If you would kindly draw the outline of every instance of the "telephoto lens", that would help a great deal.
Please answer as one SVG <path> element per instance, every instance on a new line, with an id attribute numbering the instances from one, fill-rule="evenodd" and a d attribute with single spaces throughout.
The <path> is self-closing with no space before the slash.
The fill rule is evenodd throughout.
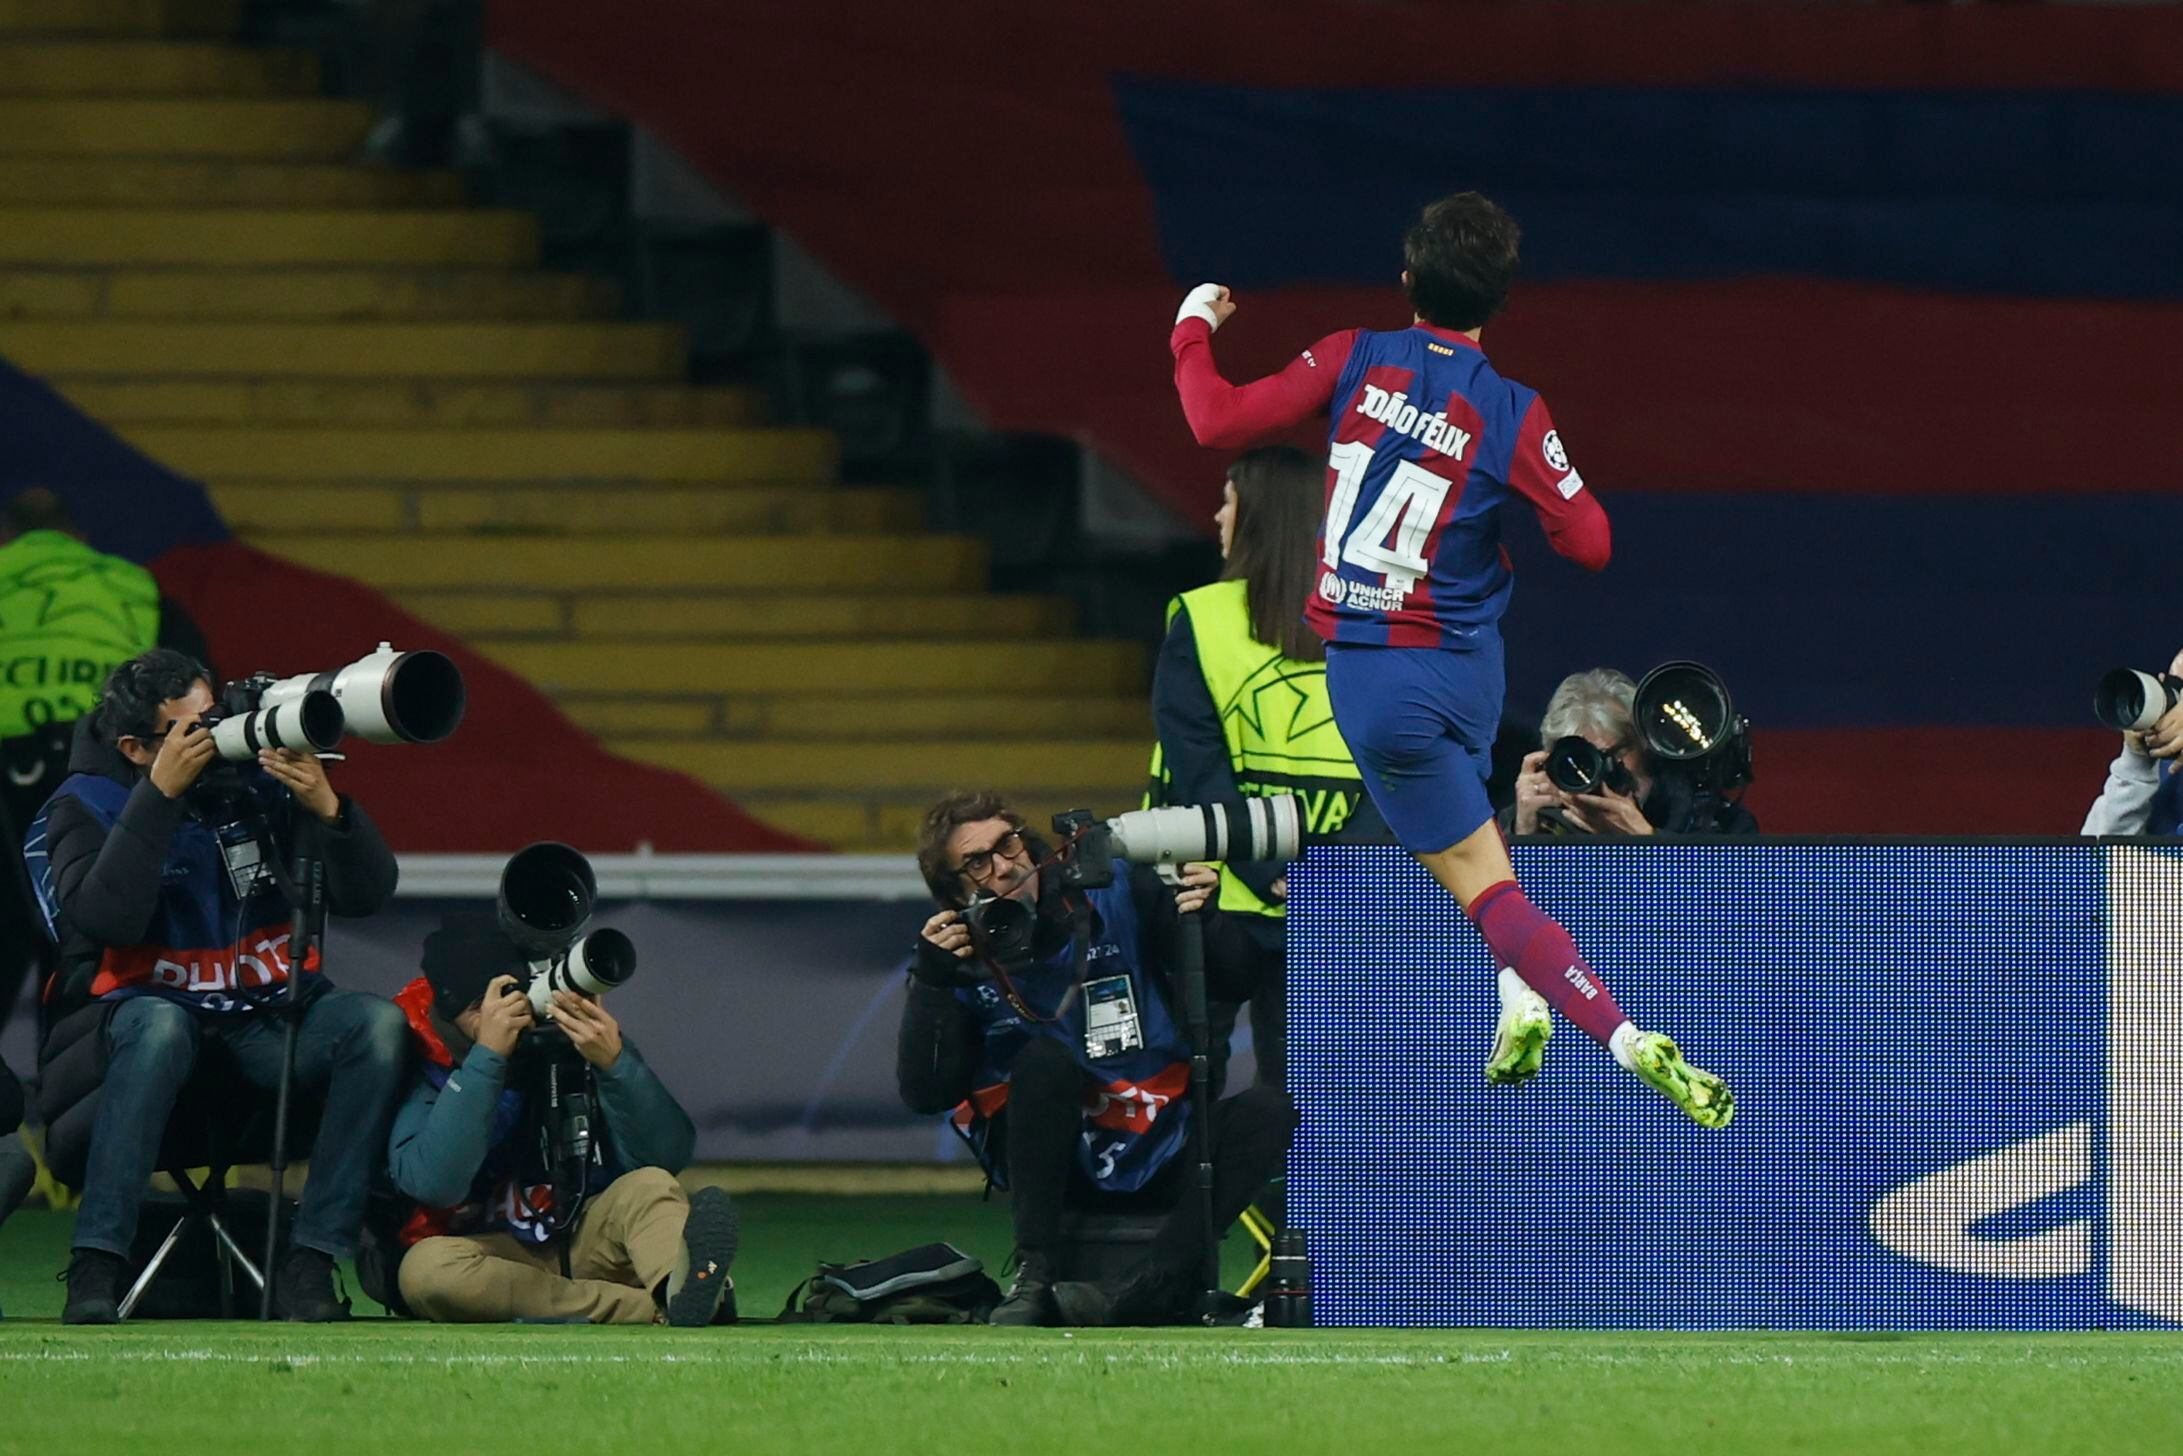
<path id="1" fill-rule="evenodd" d="M 1608 763 L 1607 756 L 1595 745 L 1581 736 L 1569 735 L 1557 739 L 1549 749 L 1544 768 L 1548 779 L 1558 788 L 1569 794 L 1582 794 L 1590 791 L 1606 777 Z"/>
<path id="2" fill-rule="evenodd" d="M 2129 669 L 2115 669 L 2103 675 L 2095 689 L 2094 712 L 2100 722 L 2117 731 L 2141 731 L 2151 727 L 2176 706 L 2183 691 L 2183 682 L 2166 674 L 2151 674 Z"/>
<path id="3" fill-rule="evenodd" d="M 1266 1327 L 1307 1328 L 1313 1325 L 1311 1301 L 1311 1264 L 1303 1229 L 1283 1228 L 1275 1232 L 1269 1263 L 1266 1294 L 1263 1303 L 1263 1317 Z"/>

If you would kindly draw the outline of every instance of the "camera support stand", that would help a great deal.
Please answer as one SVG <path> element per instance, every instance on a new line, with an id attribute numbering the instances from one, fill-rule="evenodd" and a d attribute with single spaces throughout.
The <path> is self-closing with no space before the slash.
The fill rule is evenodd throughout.
<path id="1" fill-rule="evenodd" d="M 1201 1294 L 1197 1314 L 1201 1322 L 1212 1323 L 1224 1300 L 1220 1274 L 1221 1230 L 1215 1226 L 1212 1140 L 1213 1092 L 1211 1081 L 1212 1032 L 1204 963 L 1204 932 L 1198 912 L 1179 913 L 1177 927 L 1177 979 L 1183 1005 L 1185 1031 L 1191 1053 L 1190 1092 L 1191 1124 L 1188 1135 L 1195 1167 L 1193 1195 L 1197 1201 L 1203 1244 L 1200 1254 Z M 1163 866 L 1160 874 L 1169 884 L 1180 884 L 1179 871 Z"/>
<path id="2" fill-rule="evenodd" d="M 273 1320 L 282 1206 L 284 1200 L 290 1114 L 294 1083 L 296 1048 L 302 1014 L 302 981 L 314 940 L 320 935 L 324 922 L 324 861 L 313 853 L 315 829 L 299 817 L 292 884 L 281 879 L 281 887 L 289 897 L 294 910 L 287 950 L 288 978 L 280 1003 L 283 1031 L 281 1070 L 276 1099 L 275 1125 L 269 1164 L 272 1180 L 260 1312 L 261 1321 Z"/>

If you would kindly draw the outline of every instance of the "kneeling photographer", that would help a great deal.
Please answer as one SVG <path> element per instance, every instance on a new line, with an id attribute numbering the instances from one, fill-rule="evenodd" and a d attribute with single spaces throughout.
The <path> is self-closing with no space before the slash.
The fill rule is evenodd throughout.
<path id="1" fill-rule="evenodd" d="M 1748 723 L 1737 715 L 1722 680 L 1700 664 L 1676 661 L 1653 671 L 1639 684 L 1613 668 L 1570 674 L 1554 691 L 1540 725 L 1541 748 L 1523 757 L 1513 804 L 1500 815 L 1503 831 L 1513 837 L 1757 837 L 1759 822 L 1740 802 L 1740 790 L 1752 780 Z"/>
<path id="2" fill-rule="evenodd" d="M 1187 1190 L 1192 1049 L 1177 1018 L 1182 1005 L 1169 950 L 1184 912 L 1202 919 L 1208 968 L 1247 964 L 1248 956 L 1220 952 L 1218 940 L 1243 931 L 1209 903 L 1218 875 L 1204 864 L 1188 864 L 1173 891 L 1139 860 L 1171 862 L 1159 853 L 1134 854 L 1089 824 L 1058 853 L 993 791 L 950 795 L 926 812 L 918 837 L 919 867 L 940 909 L 922 928 L 900 1034 L 897 1076 L 906 1105 L 924 1114 L 952 1111 L 994 1185 L 1010 1191 L 1019 1268 L 993 1324 L 1164 1324 L 1187 1319 L 1203 1287 L 1198 1271 L 1207 1241 L 1230 1224 L 1282 1167 L 1297 1118 L 1286 1092 L 1260 1085 L 1210 1106 L 1211 1212 Z M 1064 1209 L 1159 1210 L 1166 1215 L 1142 1262 L 1112 1288 L 1059 1280 Z M 1205 822 L 1195 808 L 1144 811 L 1109 824 L 1174 825 L 1182 815 L 1202 836 Z M 1204 989 L 1213 997 L 1237 997 L 1216 969 Z M 1248 812 L 1264 817 L 1276 800 L 1253 800 Z"/>
<path id="3" fill-rule="evenodd" d="M 687 1194 L 676 1178 L 695 1146 L 694 1125 L 598 998 L 634 972 L 634 947 L 616 930 L 580 934 L 596 890 L 590 867 L 574 849 L 545 842 L 519 852 L 504 874 L 500 915 L 451 916 L 424 941 L 421 977 L 397 995 L 419 1053 L 417 1076 L 395 1118 L 387 1160 L 395 1196 L 374 1217 L 368 1257 L 359 1264 L 369 1292 L 396 1311 L 441 1322 L 575 1321 L 696 1326 L 735 1318 L 728 1271 L 738 1236 L 735 1211 L 718 1188 Z"/>

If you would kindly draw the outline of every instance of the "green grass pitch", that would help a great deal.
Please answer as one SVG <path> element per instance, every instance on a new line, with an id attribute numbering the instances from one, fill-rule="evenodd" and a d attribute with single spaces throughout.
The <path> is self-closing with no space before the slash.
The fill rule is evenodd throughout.
<path id="1" fill-rule="evenodd" d="M 1861 1337 L 1461 1331 L 1029 1331 L 744 1326 L 704 1331 L 548 1327 L 448 1328 L 368 1319 L 343 1327 L 147 1323 L 115 1330 L 71 1330 L 56 1324 L 68 1219 L 27 1211 L 0 1230 L 0 1452 L 200 1451 L 223 1456 L 349 1451 L 475 1453 L 620 1450 L 885 1453 L 1071 1450 L 1167 1453 L 1414 1450 L 1618 1453 L 2183 1453 L 2183 1338 L 2149 1334 Z M 944 1235 L 997 1263 L 1007 1246 L 1004 1210 L 962 1198 L 744 1196 L 745 1251 L 736 1268 L 744 1315 L 767 1317 L 818 1258 L 878 1254 Z"/>

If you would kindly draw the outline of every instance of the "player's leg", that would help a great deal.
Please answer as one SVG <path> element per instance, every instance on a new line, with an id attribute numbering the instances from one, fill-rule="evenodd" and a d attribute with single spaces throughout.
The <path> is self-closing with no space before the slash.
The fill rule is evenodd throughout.
<path id="1" fill-rule="evenodd" d="M 1328 684 L 1337 722 L 1364 772 L 1368 788 L 1395 835 L 1464 907 L 1502 967 L 1503 1011 L 1487 1073 L 1497 1081 L 1521 1081 L 1536 1073 L 1549 1025 L 1524 987 L 1609 1048 L 1615 1058 L 1707 1126 L 1724 1125 L 1732 1113 L 1733 1100 L 1718 1080 L 1683 1062 L 1672 1040 L 1632 1026 L 1563 927 L 1529 901 L 1518 884 L 1483 789 L 1492 738 L 1498 723 L 1501 681 L 1498 642 L 1477 653 L 1399 649 L 1329 649 Z"/>

